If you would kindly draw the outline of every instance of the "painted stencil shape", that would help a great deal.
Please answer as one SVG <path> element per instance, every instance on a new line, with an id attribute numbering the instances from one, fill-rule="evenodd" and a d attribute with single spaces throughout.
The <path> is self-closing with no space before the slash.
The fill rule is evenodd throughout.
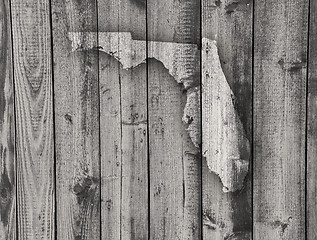
<path id="1" fill-rule="evenodd" d="M 207 161 L 209 169 L 219 176 L 224 186 L 223 191 L 235 191 L 242 188 L 245 177 L 248 171 L 250 151 L 249 142 L 245 136 L 243 127 L 234 107 L 233 100 L 234 96 L 222 71 L 215 41 L 204 38 L 202 53 L 195 44 L 178 43 L 149 41 L 147 45 L 146 42 L 141 40 L 133 40 L 130 32 L 102 32 L 98 33 L 98 46 L 94 39 L 95 33 L 70 32 L 69 37 L 72 43 L 72 51 L 79 51 L 93 49 L 97 49 L 111 55 L 121 63 L 123 69 L 129 69 L 134 68 L 146 62 L 147 55 L 146 47 L 150 48 L 148 58 L 153 58 L 161 62 L 168 71 L 171 76 L 179 83 L 183 84 L 187 92 L 187 99 L 182 120 L 186 125 L 186 129 L 195 147 L 199 149 L 201 145 L 201 137 L 203 141 L 202 148 L 204 157 Z M 203 64 L 202 69 L 202 107 L 200 103 L 200 54 L 202 54 L 202 60 Z M 202 138 L 200 109 L 203 113 L 202 125 L 203 133 Z"/>

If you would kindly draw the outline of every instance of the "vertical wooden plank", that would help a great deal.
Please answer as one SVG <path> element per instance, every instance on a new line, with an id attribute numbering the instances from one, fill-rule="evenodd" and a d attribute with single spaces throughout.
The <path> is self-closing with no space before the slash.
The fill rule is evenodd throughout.
<path id="1" fill-rule="evenodd" d="M 53 121 L 52 69 L 51 50 L 50 17 L 50 12 L 49 1 L 17 0 L 11 0 L 12 18 L 13 46 L 15 94 L 16 133 L 17 155 L 17 187 L 18 239 L 54 239 L 55 235 L 54 220 L 55 207 L 54 196 L 54 154 Z"/>
<path id="2" fill-rule="evenodd" d="M 305 146 L 306 84 L 308 1 L 290 0 L 277 1 L 271 0 L 257 1 L 255 7 L 255 24 L 254 29 L 255 33 L 254 54 L 254 178 L 254 239 L 305 239 Z"/>
<path id="3" fill-rule="evenodd" d="M 148 201 L 148 143 L 147 90 L 147 66 L 146 63 L 128 71 L 120 69 L 121 97 L 122 127 L 122 167 L 121 226 L 121 239 L 148 239 L 149 230 L 148 221 L 148 212 L 149 208 Z M 127 31 L 131 32 L 133 39 L 137 39 L 146 41 L 146 5 L 143 1 L 120 0 L 120 14 L 119 31 Z M 146 51 L 144 44 L 144 49 L 133 49 L 136 51 Z M 133 60 L 133 54 L 129 57 Z"/>
<path id="4" fill-rule="evenodd" d="M 147 97 L 146 64 L 145 64 L 130 71 L 120 70 L 121 84 L 122 127 L 122 193 L 121 202 L 122 206 L 121 219 L 121 239 L 148 239 L 148 173 L 147 134 Z"/>
<path id="5" fill-rule="evenodd" d="M 2 0 L 0 3 L 0 134 L 1 138 L 0 143 L 0 169 L 1 173 L 0 184 L 0 239 L 16 239 L 16 192 L 15 159 L 15 138 L 14 101 L 13 85 L 12 62 L 13 64 L 12 55 L 11 24 L 10 13 L 10 4 L 8 0 Z"/>
<path id="6" fill-rule="evenodd" d="M 199 68 L 194 79 L 186 79 L 192 82 L 185 91 L 183 84 L 177 84 L 176 80 L 170 75 L 161 62 L 151 59 L 148 63 L 148 87 L 149 121 L 150 189 L 150 239 L 200 239 L 201 235 L 201 193 L 200 189 L 201 183 L 201 162 L 199 149 L 195 147 L 186 130 L 186 125 L 182 121 L 187 98 L 186 94 L 198 90 L 194 87 L 200 85 Z M 186 69 L 186 73 L 197 71 L 195 64 L 199 64 L 199 53 L 197 62 L 191 62 L 192 54 L 186 43 L 199 45 L 200 29 L 200 8 L 199 1 L 190 0 L 182 1 L 175 1 L 169 0 L 161 1 L 147 0 L 147 8 L 148 40 L 161 42 L 155 46 L 149 43 L 148 54 L 154 56 L 156 52 L 169 53 L 173 59 L 173 64 L 177 65 L 177 61 L 183 62 L 182 68 Z M 167 42 L 184 43 L 185 45 L 177 50 L 173 46 L 167 47 Z"/>
<path id="7" fill-rule="evenodd" d="M 102 176 L 101 195 L 102 200 L 101 205 L 101 213 L 102 239 L 120 239 L 121 233 L 121 188 L 122 184 L 121 169 L 122 158 L 121 149 L 121 112 L 120 95 L 119 72 L 118 62 L 101 52 L 99 61 L 100 67 L 100 112 L 100 125 L 102 126 L 100 130 L 101 158 L 101 172 Z"/>
<path id="8" fill-rule="evenodd" d="M 234 0 L 224 0 L 220 1 L 210 0 L 202 0 L 202 37 L 216 41 L 217 48 L 223 73 L 235 97 L 235 109 L 242 123 L 247 138 L 250 142 L 252 138 L 251 127 L 252 129 L 252 1 L 246 0 L 232 1 Z M 202 182 L 203 186 L 203 239 L 222 239 L 230 236 L 239 238 L 245 237 L 250 238 L 252 230 L 251 193 L 251 179 L 250 174 L 246 177 L 243 188 L 234 192 L 224 192 L 222 183 L 217 175 L 209 170 L 207 165 L 204 160 L 203 165 L 203 178 Z M 207 130 L 203 123 L 203 132 Z M 201 62 L 204 66 L 208 63 Z M 204 85 L 202 91 L 204 91 Z"/>
<path id="9" fill-rule="evenodd" d="M 103 240 L 117 240 L 121 239 L 121 211 L 122 161 L 122 154 L 121 147 L 122 139 L 121 118 L 120 81 L 120 66 L 119 62 L 104 53 L 100 53 L 99 59 L 100 93 L 100 124 L 102 127 L 100 131 L 101 157 L 101 174 L 102 178 L 101 187 L 101 226 L 102 231 L 101 235 Z M 114 29 L 109 30 L 115 32 L 119 32 L 119 5 L 120 1 L 98 1 L 98 21 L 100 33 L 109 31 L 107 26 L 114 24 Z M 119 52 L 118 47 L 115 51 Z M 108 14 L 103 13 L 108 12 Z"/>
<path id="10" fill-rule="evenodd" d="M 88 45 L 97 43 L 97 8 L 95 1 L 64 1 L 58 0 L 52 2 L 52 16 L 54 65 L 55 124 L 56 146 L 56 163 L 57 235 L 57 239 L 75 239 L 100 239 L 100 175 L 99 138 L 99 91 L 98 68 L 98 50 L 86 50 Z M 82 49 L 72 49 L 71 41 L 79 41 Z M 93 32 L 93 34 L 86 34 L 86 32 Z M 76 36 L 73 32 L 79 32 Z"/>
<path id="11" fill-rule="evenodd" d="M 310 17 L 309 40 L 308 84 L 308 88 L 307 123 L 307 196 L 307 213 L 307 221 L 306 225 L 307 229 L 307 239 L 312 240 L 317 238 L 317 197 L 316 193 L 317 187 L 317 165 L 316 161 L 317 153 L 317 117 L 317 68 L 316 70 L 317 62 L 317 1 L 310 1 Z"/>
<path id="12" fill-rule="evenodd" d="M 146 64 L 142 65 L 130 70 L 122 68 L 122 64 L 102 52 L 100 56 L 101 127 L 101 148 L 102 174 L 103 178 L 102 187 L 102 239 L 148 239 L 148 176 L 147 129 L 147 97 Z M 100 36 L 104 32 L 130 32 L 134 40 L 146 40 L 146 5 L 141 1 L 121 0 L 119 1 L 98 1 L 99 16 L 98 21 Z M 120 53 L 122 50 L 119 45 L 127 40 L 122 38 L 118 35 L 113 35 L 118 44 L 116 52 Z M 136 55 L 143 49 L 133 49 L 132 46 L 127 45 Z M 133 59 L 133 54 L 125 56 L 128 63 Z"/>

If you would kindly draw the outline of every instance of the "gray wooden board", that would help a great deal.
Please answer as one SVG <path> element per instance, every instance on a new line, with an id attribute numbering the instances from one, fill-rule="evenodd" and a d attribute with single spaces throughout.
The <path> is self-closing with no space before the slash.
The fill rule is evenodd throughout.
<path id="1" fill-rule="evenodd" d="M 17 166 L 16 167 L 17 181 L 17 213 L 18 235 L 19 239 L 55 239 L 55 219 L 54 215 L 55 211 L 54 180 L 54 139 L 53 116 L 53 94 L 51 45 L 50 22 L 50 8 L 49 1 L 19 0 L 11 0 L 13 45 L 15 100 Z"/>
<path id="2" fill-rule="evenodd" d="M 235 108 L 240 119 L 249 142 L 252 140 L 252 45 L 252 1 L 220 1 L 202 0 L 202 37 L 208 38 L 216 41 L 219 56 L 222 70 L 231 89 L 235 98 Z M 251 174 L 246 177 L 243 188 L 233 192 L 222 192 L 223 185 L 217 176 L 207 168 L 207 164 L 203 163 L 203 224 L 204 234 L 203 239 L 222 239 L 226 237 L 243 236 L 251 237 L 252 225 L 251 196 L 252 198 L 251 185 Z M 204 127 L 202 131 L 208 131 Z M 206 107 L 202 106 L 203 112 Z M 251 173 L 251 166 L 248 171 Z M 253 161 L 250 157 L 249 162 Z"/>
<path id="3" fill-rule="evenodd" d="M 101 144 L 102 148 L 101 155 L 102 167 L 101 172 L 104 177 L 102 183 L 102 239 L 148 239 L 148 152 L 147 129 L 147 93 L 146 68 L 145 64 L 131 70 L 123 69 L 121 63 L 110 56 L 101 52 L 100 57 L 100 71 L 101 117 Z M 146 17 L 145 4 L 128 0 L 119 1 L 98 1 L 99 14 L 98 23 L 100 33 L 105 32 L 130 32 L 133 39 L 146 40 Z M 126 41 L 118 36 L 113 40 L 117 42 Z M 119 47 L 113 51 L 118 52 L 124 50 Z M 127 61 L 132 59 L 134 55 L 128 55 Z M 136 51 L 146 49 L 130 49 Z"/>
<path id="4" fill-rule="evenodd" d="M 186 126 L 182 121 L 186 99 L 186 93 L 182 84 L 178 84 L 173 77 L 169 75 L 167 71 L 160 62 L 151 59 L 148 63 L 149 142 L 150 190 L 150 239 L 201 239 L 201 162 L 199 149 L 194 146 L 186 130 Z M 160 1 L 148 0 L 147 5 L 147 40 L 152 41 L 186 43 L 199 44 L 200 29 L 199 2 L 194 0 L 178 1 Z M 184 47 L 178 53 L 188 71 L 192 71 L 196 67 L 190 61 L 186 62 L 192 56 Z M 166 51 L 173 52 L 174 49 L 156 49 L 149 46 L 148 51 L 150 55 L 152 51 Z M 193 82 L 199 85 L 199 72 Z"/>
<path id="5" fill-rule="evenodd" d="M 56 147 L 56 162 L 57 234 L 57 239 L 100 239 L 100 170 L 99 147 L 99 105 L 98 54 L 96 50 L 72 52 L 71 43 L 68 38 L 68 33 L 72 31 L 97 31 L 97 7 L 95 1 L 68 2 L 62 1 L 52 1 L 52 16 L 54 63 L 55 129 Z M 91 39 L 81 39 L 83 44 L 93 41 L 97 41 L 97 32 Z"/>
<path id="6" fill-rule="evenodd" d="M 308 1 L 293 0 L 289 1 L 280 1 L 269 0 L 265 1 L 257 1 L 255 5 L 254 46 L 254 167 L 253 203 L 254 215 L 253 223 L 254 227 L 254 239 L 305 239 L 305 143 L 306 87 L 307 43 Z"/>
<path id="7" fill-rule="evenodd" d="M 14 107 L 13 70 L 11 29 L 10 2 L 7 0 L 2 0 L 0 3 L 0 137 L 1 135 L 0 144 L 0 168 L 1 172 L 0 185 L 0 217 L 0 239 L 6 239 L 11 240 L 16 239 L 16 183 L 15 160 L 15 130 Z"/>
<path id="8" fill-rule="evenodd" d="M 317 187 L 317 164 L 316 160 L 317 156 L 317 91 L 317 68 L 316 70 L 317 62 L 317 1 L 311 1 L 310 6 L 310 21 L 309 36 L 308 75 L 308 88 L 307 123 L 307 191 L 306 198 L 307 204 L 307 210 L 306 208 L 307 220 L 306 224 L 307 232 L 307 239 L 312 240 L 317 238 L 317 197 L 316 193 Z"/>

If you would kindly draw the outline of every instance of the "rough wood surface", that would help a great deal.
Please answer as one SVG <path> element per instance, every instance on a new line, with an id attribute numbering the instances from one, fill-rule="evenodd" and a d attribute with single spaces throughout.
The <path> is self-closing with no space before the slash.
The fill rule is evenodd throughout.
<path id="1" fill-rule="evenodd" d="M 11 240 L 16 239 L 16 186 L 15 163 L 15 133 L 14 110 L 14 99 L 13 78 L 12 65 L 13 67 L 12 56 L 11 23 L 10 14 L 10 2 L 7 0 L 1 0 L 0 3 L 0 137 L 0 171 L 1 175 L 0 182 L 0 239 L 4 239 Z"/>
<path id="2" fill-rule="evenodd" d="M 194 146 L 186 130 L 186 126 L 182 121 L 187 96 L 183 85 L 178 84 L 161 63 L 155 60 L 148 60 L 148 78 L 149 128 L 150 180 L 150 239 L 200 239 L 201 235 L 200 218 L 201 206 L 200 202 L 201 194 L 200 189 L 201 167 L 198 149 Z M 195 1 L 167 1 L 161 2 L 149 0 L 147 6 L 148 40 L 153 41 L 187 43 L 196 43 L 200 33 L 199 20 L 199 3 Z M 191 62 L 191 53 L 187 51 L 186 46 L 170 58 L 177 57 L 184 60 L 185 72 L 195 72 L 197 63 Z M 198 91 L 194 86 L 199 86 L 199 71 L 195 76 L 191 76 L 192 85 L 188 86 L 187 92 Z M 149 45 L 148 51 L 150 56 L 152 51 L 164 51 L 164 49 L 155 49 Z"/>
<path id="3" fill-rule="evenodd" d="M 255 16 L 254 69 L 254 186 L 253 200 L 254 218 L 254 239 L 305 239 L 305 148 L 306 82 L 308 1 L 295 0 L 285 1 L 266 0 L 255 2 Z"/>
<path id="4" fill-rule="evenodd" d="M 92 42 L 97 42 L 97 7 L 95 1 L 82 1 L 78 2 L 52 1 L 52 15 L 54 62 L 54 85 L 55 107 L 56 162 L 57 234 L 57 239 L 100 239 L 100 168 L 99 145 L 99 107 L 98 50 L 93 50 L 72 52 L 71 43 L 68 38 L 68 33 L 74 31 L 94 31 L 93 35 L 88 38 L 84 35 L 78 36 L 82 48 Z"/>
<path id="5" fill-rule="evenodd" d="M 113 239 L 115 240 L 120 239 L 121 233 L 121 198 L 122 194 L 121 190 L 122 182 L 122 163 L 121 118 L 121 113 L 119 71 L 119 63 L 114 59 L 103 53 L 99 53 L 99 63 L 100 69 L 99 73 L 100 81 L 100 126 L 103 126 L 100 128 L 101 160 L 101 172 L 102 176 L 101 189 L 101 196 L 102 200 L 101 205 L 101 213 L 102 239 Z"/>
<path id="6" fill-rule="evenodd" d="M 233 94 L 221 68 L 216 42 L 203 37 L 202 42 L 202 127 L 203 131 L 202 136 L 202 148 L 203 156 L 206 161 L 211 174 L 216 173 L 220 177 L 222 187 L 224 192 L 233 192 L 241 190 L 244 186 L 245 177 L 248 172 L 250 155 L 250 145 L 247 139 L 241 122 L 233 104 Z M 206 199 L 204 207 L 204 223 L 206 230 L 206 238 L 211 235 L 219 235 L 217 238 L 224 234 L 221 238 L 237 234 L 229 232 L 227 228 L 234 222 L 224 218 L 228 223 L 223 222 L 222 224 L 213 216 L 217 214 L 213 210 L 214 205 L 207 205 L 208 201 L 212 201 L 213 196 L 208 196 L 208 192 L 211 188 L 207 189 L 207 193 L 203 194 Z M 213 230 L 209 236 L 207 230 Z"/>
<path id="7" fill-rule="evenodd" d="M 306 198 L 307 204 L 306 215 L 307 213 L 307 220 L 306 224 L 307 232 L 307 240 L 317 239 L 317 179 L 317 164 L 316 160 L 317 156 L 317 91 L 317 68 L 316 70 L 317 62 L 317 1 L 311 1 L 310 6 L 310 11 L 309 46 L 308 60 L 309 58 L 308 67 L 308 88 L 307 123 L 307 192 Z"/>
<path id="8" fill-rule="evenodd" d="M 249 168 L 250 149 L 250 145 L 247 139 L 241 122 L 234 106 L 234 95 L 228 83 L 222 70 L 217 48 L 216 41 L 204 38 L 202 40 L 202 127 L 203 131 L 202 138 L 202 148 L 203 156 L 206 160 L 210 170 L 218 175 L 223 185 L 223 192 L 234 192 L 244 187 L 244 180 Z"/>
<path id="9" fill-rule="evenodd" d="M 100 53 L 101 89 L 102 109 L 107 109 L 102 119 L 109 129 L 101 137 L 101 141 L 109 144 L 105 149 L 108 153 L 102 157 L 102 174 L 106 174 L 106 178 L 103 182 L 102 188 L 103 195 L 102 212 L 102 239 L 148 239 L 148 152 L 147 129 L 147 97 L 146 64 L 130 69 L 123 69 L 125 66 L 123 61 L 129 65 L 140 52 L 146 52 L 146 44 L 136 47 L 129 40 L 133 38 L 146 41 L 146 6 L 141 1 L 121 0 L 119 1 L 98 1 L 99 13 L 99 24 L 100 40 L 99 47 L 108 46 L 115 49 L 110 53 L 111 58 L 104 53 Z M 127 35 L 119 35 L 118 32 L 125 32 L 129 32 L 130 39 Z M 109 32 L 113 32 L 112 37 L 106 37 Z M 121 55 L 119 59 L 113 57 L 117 54 Z M 121 56 L 124 52 L 128 53 Z"/>
<path id="10" fill-rule="evenodd" d="M 148 239 L 149 231 L 149 226 L 148 221 L 149 216 L 148 181 L 148 125 L 147 102 L 147 63 L 130 70 L 123 70 L 120 65 L 121 101 L 122 123 L 122 166 L 121 227 L 121 239 Z M 119 10 L 119 31 L 126 30 L 130 32 L 135 39 L 146 40 L 146 10 L 145 5 L 137 1 L 125 0 L 120 0 L 120 8 L 125 10 Z M 131 51 L 140 52 L 146 50 L 146 44 L 141 47 L 133 50 L 130 46 Z M 129 60 L 131 61 L 135 55 L 130 55 Z"/>
<path id="11" fill-rule="evenodd" d="M 11 1 L 12 16 L 13 46 L 15 98 L 17 166 L 16 168 L 17 180 L 17 189 L 18 239 L 55 239 L 55 220 L 54 215 L 55 211 L 54 192 L 54 141 L 53 118 L 52 66 L 51 51 L 50 16 L 50 12 L 49 1 L 19 0 Z"/>
<path id="12" fill-rule="evenodd" d="M 73 240 L 86 239 L 123 240 L 127 239 L 174 240 L 190 240 L 313 239 L 317 238 L 316 182 L 317 106 L 316 46 L 317 4 L 315 0 L 161 0 L 41 0 L 0 0 L 0 239 L 60 239 Z"/>
<path id="13" fill-rule="evenodd" d="M 233 104 L 236 110 L 236 118 L 242 122 L 243 129 L 240 129 L 240 133 L 244 134 L 250 143 L 252 138 L 251 132 L 252 108 L 251 109 L 252 97 L 252 77 L 251 73 L 252 63 L 252 1 L 218 1 L 204 0 L 202 3 L 202 36 L 209 39 L 216 41 L 216 46 L 225 80 L 229 85 L 234 96 Z M 219 177 L 209 171 L 207 164 L 203 163 L 203 235 L 203 239 L 222 239 L 229 236 L 241 239 L 249 239 L 251 236 L 252 223 L 251 200 L 251 179 L 248 175 L 243 182 L 243 188 L 233 192 L 222 192 L 223 184 L 220 182 Z M 205 96 L 212 97 L 211 91 L 216 91 L 213 86 L 221 85 L 224 86 L 218 89 L 220 97 L 225 99 L 224 93 L 227 87 L 224 81 L 220 84 L 221 77 L 217 79 L 217 84 L 211 82 L 211 89 L 206 89 L 203 83 L 203 92 L 206 91 Z M 209 105 L 205 105 L 205 109 L 203 104 L 203 116 Z M 203 125 L 203 138 L 207 135 Z M 249 162 L 249 170 L 252 159 L 243 159 Z M 234 136 L 227 135 L 228 139 L 234 139 Z M 202 62 L 203 69 L 207 63 Z M 203 71 L 202 77 L 207 78 Z M 209 143 L 203 140 L 203 145 Z M 243 154 L 246 158 L 249 154 Z M 221 112 L 227 107 L 220 109 Z M 222 132 L 227 128 L 222 128 Z M 213 134 L 210 137 L 215 138 Z M 212 77 L 211 73 L 208 78 Z M 214 117 L 210 119 L 218 119 Z"/>
<path id="14" fill-rule="evenodd" d="M 148 178 L 147 123 L 147 103 L 146 99 L 147 95 L 146 80 L 146 65 L 143 65 L 138 68 L 128 71 L 121 70 L 121 96 L 122 118 L 122 194 L 121 233 L 122 239 L 148 239 Z"/>
<path id="15" fill-rule="evenodd" d="M 102 177 L 101 196 L 102 200 L 101 205 L 101 213 L 102 239 L 107 240 L 111 239 L 116 240 L 121 239 L 121 223 L 122 175 L 122 128 L 121 124 L 122 118 L 121 108 L 120 69 L 120 63 L 110 56 L 104 53 L 100 52 L 99 57 L 100 95 L 100 124 L 102 127 L 100 132 L 101 154 L 101 171 Z M 109 1 L 98 1 L 98 23 L 100 26 L 99 31 L 109 31 L 109 26 L 115 25 L 113 31 L 119 31 L 119 26 L 120 16 L 119 18 L 120 1 L 113 0 Z M 119 47 L 113 51 L 119 53 Z M 108 14 L 103 13 L 108 12 Z"/>

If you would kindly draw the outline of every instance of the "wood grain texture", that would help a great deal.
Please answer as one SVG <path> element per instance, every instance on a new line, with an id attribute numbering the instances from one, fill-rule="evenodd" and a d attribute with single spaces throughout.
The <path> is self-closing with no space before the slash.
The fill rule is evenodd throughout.
<path id="1" fill-rule="evenodd" d="M 97 43 L 97 7 L 95 1 L 52 1 L 54 67 L 55 124 L 56 152 L 56 163 L 57 235 L 57 239 L 67 239 L 71 240 L 84 239 L 100 239 L 100 167 L 99 144 L 99 105 L 98 50 L 86 50 L 84 46 L 92 42 Z M 90 31 L 95 33 L 88 38 L 83 34 L 78 36 L 82 49 L 72 52 L 71 43 L 67 33 L 75 31 L 82 32 Z"/>
<path id="2" fill-rule="evenodd" d="M 101 196 L 102 200 L 101 205 L 101 213 L 102 239 L 107 240 L 117 240 L 121 239 L 121 224 L 122 172 L 122 131 L 121 120 L 122 122 L 121 109 L 120 68 L 119 62 L 110 56 L 104 53 L 100 53 L 99 57 L 100 95 L 100 124 L 102 127 L 100 132 L 101 156 L 101 171 L 102 177 Z M 98 23 L 100 26 L 99 31 L 110 31 L 103 24 L 115 25 L 116 27 L 112 31 L 119 32 L 119 24 L 120 18 L 118 13 L 120 8 L 119 5 L 120 1 L 110 0 L 112 1 L 98 1 Z M 114 51 L 119 52 L 119 48 Z M 108 14 L 103 13 L 108 12 Z"/>
<path id="3" fill-rule="evenodd" d="M 15 163 L 15 130 L 14 107 L 13 71 L 12 70 L 13 65 L 12 54 L 11 24 L 10 15 L 10 4 L 8 0 L 2 0 L 0 3 L 0 137 L 0 171 L 1 175 L 0 182 L 0 239 L 4 239 L 11 240 L 16 239 L 16 186 Z"/>
<path id="4" fill-rule="evenodd" d="M 102 176 L 101 195 L 102 200 L 101 205 L 101 213 L 102 239 L 110 240 L 111 239 L 120 239 L 121 233 L 121 198 L 122 194 L 121 190 L 122 182 L 122 172 L 121 168 L 122 160 L 122 153 L 121 148 L 122 144 L 121 137 L 121 114 L 120 93 L 119 70 L 119 63 L 114 59 L 104 53 L 100 53 L 99 58 L 100 69 L 99 73 L 100 79 L 100 125 L 102 126 L 100 130 L 101 158 L 101 172 Z"/>
<path id="5" fill-rule="evenodd" d="M 255 5 L 255 21 L 254 32 L 255 36 L 254 51 L 254 196 L 254 239 L 305 239 L 305 138 L 306 92 L 307 39 L 308 1 L 293 0 L 289 1 L 279 1 L 267 0 L 265 1 L 257 1 Z"/>
<path id="6" fill-rule="evenodd" d="M 102 207 L 102 239 L 148 239 L 148 165 L 147 120 L 147 86 L 146 63 L 130 70 L 124 70 L 119 62 L 112 57 L 102 53 L 100 57 L 101 85 L 102 116 L 101 121 L 102 126 L 107 125 L 101 136 L 102 152 L 102 173 L 105 178 L 102 187 L 103 200 Z M 134 40 L 146 40 L 146 6 L 141 1 L 125 0 L 118 1 L 98 1 L 99 13 L 99 32 L 130 32 Z M 132 49 L 132 45 L 123 50 L 134 51 L 145 51 L 145 49 Z M 126 56 L 128 62 L 134 59 L 132 54 Z M 126 41 L 128 39 L 121 39 L 118 34 L 118 43 Z M 121 53 L 123 49 L 118 46 L 117 53 Z"/>
<path id="7" fill-rule="evenodd" d="M 317 1 L 310 1 L 310 11 L 309 46 L 308 79 L 308 89 L 307 124 L 307 196 L 306 200 L 307 202 L 307 207 L 306 211 L 307 219 L 306 225 L 307 233 L 307 240 L 312 240 L 317 238 L 317 197 L 316 193 L 317 187 L 317 165 L 316 161 L 317 155 L 317 97 L 317 68 L 316 70 L 317 62 Z"/>
<path id="8" fill-rule="evenodd" d="M 25 1 L 11 0 L 12 18 L 15 93 L 16 136 L 17 162 L 16 172 L 17 176 L 18 234 L 18 239 L 55 239 L 54 219 L 55 205 L 54 198 L 54 149 L 53 116 L 52 70 L 51 47 L 50 22 L 50 14 L 49 1 L 37 1 L 29 0 Z"/>
<path id="9" fill-rule="evenodd" d="M 122 193 L 121 232 L 122 239 L 148 239 L 148 178 L 147 123 L 147 97 L 146 74 L 146 64 L 130 71 L 120 71 L 121 81 L 121 95 L 122 117 Z"/>
<path id="10" fill-rule="evenodd" d="M 202 0 L 202 37 L 217 41 L 216 42 L 222 69 L 228 83 L 235 97 L 235 105 L 236 111 L 243 125 L 247 138 L 251 143 L 252 135 L 251 131 L 252 125 L 252 24 L 252 1 L 245 0 L 235 1 L 228 0 L 222 1 Z M 235 192 L 228 192 L 226 193 L 222 191 L 223 186 L 218 177 L 209 171 L 207 165 L 203 163 L 203 239 L 222 239 L 229 236 L 234 237 L 249 236 L 245 239 L 250 239 L 252 224 L 251 199 L 251 177 L 247 176 L 242 189 Z M 208 130 L 203 128 L 203 133 Z M 251 161 L 253 159 L 245 159 Z"/>
<path id="11" fill-rule="evenodd" d="M 195 148 L 186 130 L 186 125 L 182 122 L 182 118 L 186 101 L 186 91 L 193 91 L 192 86 L 200 86 L 199 72 L 192 79 L 192 85 L 186 90 L 171 77 L 161 63 L 151 59 L 148 63 L 148 86 L 149 120 L 150 188 L 150 239 L 201 239 L 201 193 L 200 188 L 201 180 L 201 162 L 199 149 Z M 199 44 L 200 27 L 199 2 L 190 0 L 182 1 L 158 1 L 148 0 L 147 7 L 148 40 L 153 41 L 188 43 Z M 196 66 L 186 56 L 191 53 L 186 51 L 186 45 L 184 49 L 180 49 L 177 54 L 182 57 L 186 72 L 195 72 Z M 154 49 L 148 48 L 149 54 L 153 51 L 170 51 L 165 49 Z"/>

